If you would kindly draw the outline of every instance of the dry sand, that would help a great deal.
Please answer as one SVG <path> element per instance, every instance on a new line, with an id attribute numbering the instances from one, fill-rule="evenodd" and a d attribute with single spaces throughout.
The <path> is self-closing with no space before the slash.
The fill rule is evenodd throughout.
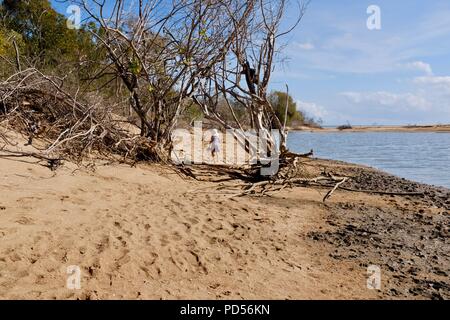
<path id="1" fill-rule="evenodd" d="M 169 169 L 154 165 L 139 165 L 133 168 L 125 165 L 98 165 L 95 171 L 80 169 L 67 162 L 54 173 L 31 158 L 0 158 L 0 298 L 8 299 L 302 299 L 449 298 L 449 192 L 432 190 L 433 194 L 424 198 L 375 195 L 337 190 L 326 205 L 321 202 L 326 189 L 300 188 L 284 191 L 265 198 L 244 197 L 231 199 L 214 191 L 215 184 L 183 179 Z M 358 174 L 372 172 L 368 169 L 334 162 L 310 161 L 309 166 Z M 367 290 L 367 267 L 370 263 L 380 265 L 382 272 L 382 290 Z M 67 269 L 71 264 L 81 267 L 81 290 L 70 290 L 66 287 Z M 417 253 L 412 245 L 419 246 Z"/>

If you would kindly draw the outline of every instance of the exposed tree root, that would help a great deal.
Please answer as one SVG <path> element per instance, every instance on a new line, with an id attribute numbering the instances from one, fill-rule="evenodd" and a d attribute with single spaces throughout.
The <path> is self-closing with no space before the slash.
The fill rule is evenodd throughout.
<path id="1" fill-rule="evenodd" d="M 32 157 L 42 161 L 42 160 L 48 162 L 45 166 L 54 171 L 60 166 L 63 164 L 63 158 L 54 158 L 45 156 L 37 153 L 29 152 L 22 152 L 5 150 L 1 150 L 2 153 L 0 155 L 1 158 L 13 158 L 28 157 Z"/>

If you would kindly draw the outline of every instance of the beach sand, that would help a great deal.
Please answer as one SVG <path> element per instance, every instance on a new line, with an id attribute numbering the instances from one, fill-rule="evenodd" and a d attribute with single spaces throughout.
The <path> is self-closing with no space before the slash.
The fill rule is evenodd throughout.
<path id="1" fill-rule="evenodd" d="M 67 162 L 54 172 L 37 163 L 36 158 L 0 158 L 0 299 L 297 299 L 415 299 L 450 298 L 449 270 L 450 266 L 449 234 L 450 190 L 429 187 L 399 179 L 368 168 L 330 161 L 306 160 L 305 167 L 354 175 L 355 185 L 348 186 L 398 191 L 426 191 L 424 196 L 389 196 L 339 190 L 324 204 L 321 200 L 328 189 L 298 188 L 284 190 L 269 197 L 230 197 L 215 190 L 217 184 L 184 179 L 166 167 L 157 165 L 130 166 L 98 163 L 95 169 L 81 168 Z M 371 264 L 381 268 L 381 290 L 367 289 L 367 268 Z M 81 273 L 81 290 L 67 289 L 67 268 L 72 265 L 79 266 Z"/>

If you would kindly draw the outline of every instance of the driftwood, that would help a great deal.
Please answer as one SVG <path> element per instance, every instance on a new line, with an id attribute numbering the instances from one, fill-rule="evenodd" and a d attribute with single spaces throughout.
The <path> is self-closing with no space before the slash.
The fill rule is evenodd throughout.
<path id="1" fill-rule="evenodd" d="M 2 153 L 0 153 L 0 158 L 11 158 L 28 157 L 37 158 L 35 159 L 46 161 L 47 163 L 46 167 L 47 167 L 53 171 L 54 171 L 60 166 L 63 164 L 64 158 L 58 158 L 48 157 L 44 155 L 32 152 L 21 152 L 17 151 L 1 150 Z"/>
<path id="2" fill-rule="evenodd" d="M 422 196 L 423 192 L 393 192 L 377 190 L 366 190 L 349 188 L 343 185 L 353 177 L 335 175 L 330 172 L 326 172 L 322 168 L 322 174 L 314 177 L 310 177 L 302 176 L 301 169 L 308 165 L 309 161 L 300 160 L 309 155 L 301 155 L 290 152 L 286 152 L 280 160 L 280 170 L 274 177 L 262 176 L 258 173 L 262 165 L 243 166 L 239 167 L 222 165 L 206 165 L 208 164 L 186 166 L 182 165 L 177 168 L 182 175 L 202 181 L 213 181 L 218 183 L 215 189 L 217 194 L 221 194 L 231 199 L 233 198 L 247 196 L 264 196 L 279 192 L 287 188 L 291 188 L 299 186 L 310 187 L 330 188 L 321 201 L 325 202 L 338 190 L 384 195 L 413 196 Z M 206 191 L 211 194 L 211 187 L 208 187 Z M 231 182 L 229 185 L 222 182 Z M 195 190 L 195 193 L 203 191 Z"/>
<path id="3" fill-rule="evenodd" d="M 332 193 L 337 189 L 344 183 L 349 179 L 346 177 L 344 178 L 335 185 L 333 189 L 332 189 L 324 196 L 323 201 L 324 203 L 330 196 L 331 198 Z"/>
<path id="4" fill-rule="evenodd" d="M 239 187 L 243 187 L 244 190 L 232 195 L 232 197 L 239 197 L 247 195 L 264 195 L 269 193 L 276 192 L 280 191 L 286 188 L 291 188 L 295 186 L 326 186 L 330 184 L 330 182 L 334 182 L 337 181 L 333 178 L 325 176 L 319 176 L 314 178 L 297 178 L 285 179 L 262 181 L 250 184 L 242 185 Z M 323 201 L 324 201 L 335 191 L 334 187 L 333 190 L 329 192 Z M 342 183 L 346 181 L 348 177 L 343 177 L 338 183 Z"/>
<path id="5" fill-rule="evenodd" d="M 96 96 L 89 100 L 77 100 L 77 95 L 65 91 L 62 86 L 63 81 L 59 78 L 47 76 L 35 69 L 27 69 L 12 76 L 4 82 L 0 82 L 0 123 L 5 126 L 28 137 L 28 145 L 33 145 L 33 138 L 38 138 L 47 144 L 42 151 L 42 157 L 47 157 L 51 154 L 59 154 L 63 157 L 80 163 L 84 158 L 92 156 L 111 159 L 115 158 L 119 161 L 130 163 L 143 160 L 159 160 L 160 156 L 164 151 L 156 148 L 156 143 L 149 139 L 133 133 L 125 129 L 122 124 L 113 113 L 112 106 L 105 103 Z M 5 136 L 0 137 L 7 144 L 12 144 Z"/>
<path id="6" fill-rule="evenodd" d="M 330 174 L 326 174 L 311 178 L 299 176 L 299 172 L 303 164 L 301 160 L 309 155 L 301 155 L 290 152 L 286 152 L 278 159 L 280 167 L 278 172 L 273 176 L 264 176 L 260 174 L 263 164 L 257 164 L 242 166 L 216 165 L 202 164 L 186 165 L 182 164 L 177 167 L 177 170 L 186 177 L 202 181 L 226 182 L 224 181 L 235 182 L 230 184 L 226 184 L 220 183 L 216 188 L 217 191 L 221 191 L 230 198 L 239 197 L 250 195 L 259 196 L 269 195 L 287 188 L 291 188 L 297 186 L 320 186 L 325 187 L 329 185 L 339 183 L 327 195 L 324 199 L 324 201 L 343 183 L 348 180 L 348 177 L 337 177 Z M 212 192 L 209 188 L 208 192 Z"/>

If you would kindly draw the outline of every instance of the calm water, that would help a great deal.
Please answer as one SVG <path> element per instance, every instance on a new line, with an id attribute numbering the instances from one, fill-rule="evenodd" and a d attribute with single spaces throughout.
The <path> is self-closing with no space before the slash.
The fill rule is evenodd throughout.
<path id="1" fill-rule="evenodd" d="M 450 188 L 450 133 L 408 133 L 386 132 L 350 132 L 324 133 L 290 132 L 288 138 L 288 146 L 294 152 L 305 153 L 313 149 L 315 157 L 340 160 L 348 162 L 363 164 L 377 168 L 401 177 L 429 184 L 444 186 Z"/>

